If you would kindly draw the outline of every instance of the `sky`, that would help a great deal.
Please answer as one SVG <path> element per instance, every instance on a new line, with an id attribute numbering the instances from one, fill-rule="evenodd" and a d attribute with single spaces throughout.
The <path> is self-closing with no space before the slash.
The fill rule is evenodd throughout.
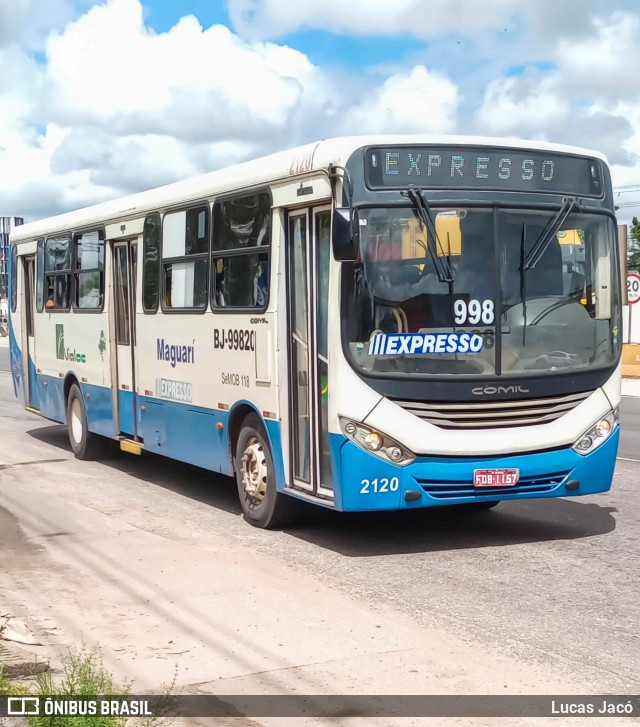
<path id="1" fill-rule="evenodd" d="M 35 219 L 135 192 L 326 137 L 358 133 L 458 133 L 546 140 L 589 147 L 607 154 L 617 188 L 637 185 L 637 189 L 618 189 L 619 217 L 624 223 L 640 210 L 640 0 L 102 0 L 0 0 L 0 215 Z"/>

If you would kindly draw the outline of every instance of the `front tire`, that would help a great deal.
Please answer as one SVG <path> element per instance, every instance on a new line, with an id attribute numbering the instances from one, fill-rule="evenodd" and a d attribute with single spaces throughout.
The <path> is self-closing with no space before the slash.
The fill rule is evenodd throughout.
<path id="1" fill-rule="evenodd" d="M 236 478 L 240 502 L 245 520 L 253 526 L 265 529 L 281 528 L 293 521 L 296 514 L 296 503 L 293 498 L 278 492 L 276 488 L 273 459 L 265 432 L 259 417 L 254 414 L 250 414 L 244 419 L 237 443 L 235 458 Z"/>
<path id="2" fill-rule="evenodd" d="M 76 459 L 85 460 L 95 459 L 100 453 L 102 448 L 102 441 L 99 435 L 89 432 L 85 408 L 82 393 L 78 384 L 74 383 L 70 388 L 67 404 L 67 426 L 70 445 Z"/>

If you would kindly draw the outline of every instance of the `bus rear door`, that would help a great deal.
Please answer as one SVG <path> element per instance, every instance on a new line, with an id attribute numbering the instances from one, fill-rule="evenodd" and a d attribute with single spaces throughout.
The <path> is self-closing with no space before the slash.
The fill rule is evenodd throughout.
<path id="1" fill-rule="evenodd" d="M 133 241 L 117 242 L 113 243 L 113 297 L 116 353 L 117 403 L 119 430 L 121 434 L 137 437 L 135 362 L 136 340 L 136 320 L 135 315 L 137 267 L 137 242 Z"/>
<path id="2" fill-rule="evenodd" d="M 23 345 L 25 370 L 24 375 L 28 391 L 26 397 L 28 407 L 38 411 L 40 407 L 35 360 L 34 314 L 35 308 L 35 256 L 30 255 L 22 258 L 23 262 L 24 317 L 23 322 Z"/>

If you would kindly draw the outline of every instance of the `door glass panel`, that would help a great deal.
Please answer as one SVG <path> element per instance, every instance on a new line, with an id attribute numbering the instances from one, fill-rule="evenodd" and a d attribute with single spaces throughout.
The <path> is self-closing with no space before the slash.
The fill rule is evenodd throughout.
<path id="1" fill-rule="evenodd" d="M 129 345 L 130 341 L 129 318 L 129 291 L 128 280 L 127 247 L 115 247 L 115 254 L 116 261 L 115 270 L 116 336 L 116 344 Z"/>
<path id="2" fill-rule="evenodd" d="M 26 260 L 26 276 L 25 297 L 26 317 L 27 335 L 31 337 L 34 335 L 34 308 L 33 304 L 34 284 L 34 259 L 31 258 Z"/>
<path id="3" fill-rule="evenodd" d="M 134 346 L 136 341 L 136 321 L 135 317 L 136 309 L 137 281 L 137 253 L 138 247 L 136 243 L 131 244 L 131 287 L 132 291 L 131 304 L 132 313 L 131 318 L 132 338 Z"/>
<path id="4" fill-rule="evenodd" d="M 292 373 L 293 389 L 294 471 L 295 478 L 310 483 L 310 433 L 309 388 L 308 321 L 307 241 L 307 228 L 306 215 L 290 218 L 291 274 L 291 329 Z"/>
<path id="5" fill-rule="evenodd" d="M 317 396 L 319 416 L 319 443 L 320 483 L 327 488 L 332 488 L 332 478 L 330 458 L 328 418 L 328 352 L 327 337 L 328 315 L 328 298 L 330 251 L 330 211 L 323 211 L 315 214 L 316 255 L 317 265 L 317 310 L 316 314 L 317 328 Z"/>
<path id="6" fill-rule="evenodd" d="M 37 244 L 36 286 L 36 307 L 38 312 L 42 312 L 44 304 L 44 240 L 39 240 Z"/>

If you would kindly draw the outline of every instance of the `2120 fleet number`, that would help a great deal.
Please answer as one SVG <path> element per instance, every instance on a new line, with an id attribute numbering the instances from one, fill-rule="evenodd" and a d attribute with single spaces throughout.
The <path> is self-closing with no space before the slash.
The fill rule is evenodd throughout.
<path id="1" fill-rule="evenodd" d="M 360 494 L 374 494 L 390 492 L 396 492 L 399 488 L 399 478 L 395 477 L 389 478 L 376 478 L 372 480 L 366 479 L 362 479 L 360 485 L 361 485 Z"/>

